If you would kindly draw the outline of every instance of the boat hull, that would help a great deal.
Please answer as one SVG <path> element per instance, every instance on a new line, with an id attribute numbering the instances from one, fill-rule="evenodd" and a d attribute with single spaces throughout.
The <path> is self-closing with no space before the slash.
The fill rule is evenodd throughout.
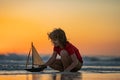
<path id="1" fill-rule="evenodd" d="M 38 72 L 42 71 L 46 68 L 48 68 L 46 66 L 42 66 L 42 67 L 37 68 L 25 69 L 26 71 L 33 72 Z"/>
<path id="2" fill-rule="evenodd" d="M 42 68 L 32 68 L 30 69 L 25 69 L 26 71 L 33 72 L 39 72 L 45 70 Z"/>

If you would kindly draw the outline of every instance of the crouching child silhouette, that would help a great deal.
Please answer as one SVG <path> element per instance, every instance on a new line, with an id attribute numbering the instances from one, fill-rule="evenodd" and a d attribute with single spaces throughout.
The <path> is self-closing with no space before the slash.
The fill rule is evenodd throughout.
<path id="1" fill-rule="evenodd" d="M 51 67 L 52 69 L 57 70 L 63 72 L 61 71 L 70 72 L 76 72 L 81 69 L 83 62 L 82 58 L 78 49 L 68 41 L 67 40 L 66 34 L 65 33 L 62 29 L 58 28 L 56 30 L 55 28 L 52 32 L 48 33 L 48 36 L 52 43 L 54 44 L 53 53 L 51 57 L 44 65 L 47 66 Z M 61 58 L 59 59 L 57 59 L 57 55 L 60 55 Z"/>

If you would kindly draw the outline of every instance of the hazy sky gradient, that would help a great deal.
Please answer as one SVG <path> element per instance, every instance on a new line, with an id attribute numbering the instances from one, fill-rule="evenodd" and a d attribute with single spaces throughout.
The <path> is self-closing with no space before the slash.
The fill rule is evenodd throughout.
<path id="1" fill-rule="evenodd" d="M 0 49 L 0 53 L 7 53 L 11 52 L 22 53 L 27 53 L 29 50 L 31 41 L 33 41 L 36 47 L 40 53 L 42 53 L 46 54 L 52 53 L 52 49 L 53 47 L 51 43 L 48 39 L 47 34 L 49 32 L 55 28 L 60 27 L 65 30 L 66 33 L 69 41 L 75 45 L 77 47 L 78 47 L 82 55 L 112 55 L 116 56 L 118 55 L 120 56 L 120 8 L 120 0 L 29 0 L 18 0 L 0 0 Z"/>

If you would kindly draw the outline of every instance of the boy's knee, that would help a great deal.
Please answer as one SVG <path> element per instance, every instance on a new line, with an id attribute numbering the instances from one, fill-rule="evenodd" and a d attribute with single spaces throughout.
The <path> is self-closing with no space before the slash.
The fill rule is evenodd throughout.
<path id="1" fill-rule="evenodd" d="M 66 50 L 62 50 L 60 53 L 61 56 L 68 56 L 68 52 Z"/>

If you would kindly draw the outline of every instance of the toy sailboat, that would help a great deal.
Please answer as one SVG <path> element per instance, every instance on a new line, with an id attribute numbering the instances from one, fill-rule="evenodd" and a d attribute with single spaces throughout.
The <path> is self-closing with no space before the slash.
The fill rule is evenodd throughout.
<path id="1" fill-rule="evenodd" d="M 31 48 L 29 52 L 26 64 L 26 69 L 25 70 L 32 72 L 38 72 L 43 71 L 46 67 L 47 66 L 43 65 L 44 63 L 42 59 L 39 55 L 34 45 L 33 44 L 32 42 L 31 44 Z M 32 68 L 28 69 L 29 60 L 31 52 L 32 54 Z"/>

